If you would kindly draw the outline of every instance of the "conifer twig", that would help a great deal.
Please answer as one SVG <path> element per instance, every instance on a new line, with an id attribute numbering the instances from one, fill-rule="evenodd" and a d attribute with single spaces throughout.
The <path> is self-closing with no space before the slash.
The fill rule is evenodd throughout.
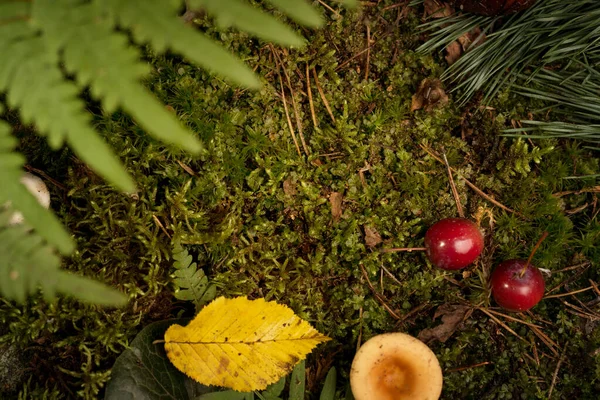
<path id="1" fill-rule="evenodd" d="M 371 291 L 375 297 L 386 310 L 389 314 L 397 320 L 401 320 L 401 317 L 397 315 L 386 302 L 381 294 L 378 293 L 372 284 L 364 267 L 362 264 L 359 264 L 360 267 L 369 287 Z"/>
<path id="2" fill-rule="evenodd" d="M 291 81 L 289 75 L 286 70 L 281 59 L 273 47 L 274 46 L 270 46 L 271 50 L 275 56 L 278 63 L 279 68 L 283 71 L 291 97 L 291 101 L 294 112 L 294 116 L 296 121 L 296 124 L 302 145 L 304 151 L 306 155 L 310 154 L 304 138 L 301 120 L 295 97 L 295 94 L 291 84 Z"/>
<path id="3" fill-rule="evenodd" d="M 557 363 L 557 365 L 553 374 L 551 385 L 548 392 L 548 398 L 551 399 L 552 397 L 553 390 L 556 384 L 558 373 L 562 363 L 563 362 L 566 355 L 566 350 L 568 345 L 568 341 L 564 347 L 561 355 Z"/>
<path id="4" fill-rule="evenodd" d="M 282 81 L 281 75 L 278 70 L 278 75 L 281 88 L 281 92 L 284 108 L 289 129 L 298 154 L 299 156 L 303 156 L 302 155 L 296 136 L 294 131 L 292 122 L 290 117 L 286 98 L 283 83 L 283 79 Z"/>
<path id="5" fill-rule="evenodd" d="M 311 86 L 310 83 L 310 76 L 309 65 L 307 61 L 306 66 L 306 77 L 307 93 L 309 102 L 309 106 L 313 123 L 315 129 L 318 128 L 318 123 L 317 121 L 315 112 Z"/>
<path id="6" fill-rule="evenodd" d="M 452 171 L 449 164 L 445 152 L 443 155 L 443 159 L 447 169 L 447 172 L 452 192 L 452 193 L 454 197 L 457 210 L 458 214 L 461 218 L 464 218 L 464 213 L 456 186 L 452 175 Z"/>
<path id="7" fill-rule="evenodd" d="M 312 70 L 315 83 L 316 86 L 327 111 L 331 118 L 334 124 L 336 123 L 336 120 L 324 92 L 319 82 L 318 75 L 315 68 L 312 69 Z"/>
<path id="8" fill-rule="evenodd" d="M 461 177 L 469 187 L 482 197 L 502 209 L 506 211 L 514 214 L 524 218 L 522 214 L 505 206 L 499 202 L 488 195 L 476 186 L 463 176 Z M 437 161 L 443 164 L 444 162 L 433 150 L 423 144 L 419 144 L 420 147 Z M 456 172 L 451 166 L 449 170 Z"/>

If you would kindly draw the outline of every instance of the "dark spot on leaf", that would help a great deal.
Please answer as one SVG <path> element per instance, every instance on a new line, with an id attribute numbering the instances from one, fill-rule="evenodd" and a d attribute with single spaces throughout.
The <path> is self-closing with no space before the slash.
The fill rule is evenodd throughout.
<path id="1" fill-rule="evenodd" d="M 221 374 L 227 371 L 228 365 L 230 364 L 230 360 L 226 357 L 221 357 L 219 361 L 219 365 L 216 372 L 217 374 Z"/>

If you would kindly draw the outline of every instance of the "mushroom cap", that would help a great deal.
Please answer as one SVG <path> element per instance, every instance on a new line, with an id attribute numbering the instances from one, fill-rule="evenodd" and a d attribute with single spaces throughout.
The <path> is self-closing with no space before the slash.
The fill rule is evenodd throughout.
<path id="1" fill-rule="evenodd" d="M 352 365 L 350 376 L 351 389 L 356 400 L 437 400 L 441 394 L 443 381 L 442 372 L 438 359 L 428 346 L 419 340 L 409 335 L 402 333 L 388 333 L 375 336 L 364 343 L 355 356 Z"/>
<path id="2" fill-rule="evenodd" d="M 21 178 L 20 181 L 28 190 L 31 193 L 35 196 L 38 201 L 44 208 L 49 209 L 50 205 L 50 194 L 48 189 L 46 185 L 42 179 L 30 173 L 26 172 Z M 23 215 L 17 211 L 13 213 L 9 222 L 10 225 L 15 225 L 23 223 L 24 219 Z M 18 209 L 18 205 L 16 208 Z"/>

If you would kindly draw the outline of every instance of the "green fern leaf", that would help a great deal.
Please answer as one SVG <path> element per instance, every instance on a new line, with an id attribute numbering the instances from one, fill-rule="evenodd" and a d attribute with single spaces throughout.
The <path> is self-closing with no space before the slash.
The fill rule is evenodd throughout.
<path id="1" fill-rule="evenodd" d="M 139 60 L 141 56 L 138 50 L 129 45 L 127 37 L 120 33 L 113 32 L 109 19 L 98 14 L 98 7 L 93 4 L 78 3 L 66 8 L 72 0 L 53 1 L 49 0 L 37 0 L 33 9 L 33 17 L 44 30 L 44 37 L 49 46 L 53 47 L 58 51 L 64 49 L 64 60 L 67 71 L 74 74 L 81 87 L 91 86 L 91 93 L 102 100 L 106 109 L 111 112 L 118 106 L 122 107 L 134 117 L 147 132 L 164 141 L 178 145 L 190 152 L 197 153 L 202 149 L 200 143 L 142 84 L 140 80 L 150 72 L 150 68 Z M 55 21 L 58 17 L 63 23 L 58 26 Z M 57 7 L 57 3 L 62 3 L 63 7 Z"/>
<path id="2" fill-rule="evenodd" d="M 173 282 L 176 287 L 175 297 L 180 300 L 193 301 L 197 311 L 204 305 L 214 299 L 216 295 L 216 287 L 212 284 L 210 284 L 203 270 L 199 268 L 192 258 L 177 240 L 174 245 L 173 254 L 175 271 L 173 275 Z"/>
<path id="3" fill-rule="evenodd" d="M 102 176 L 123 190 L 131 192 L 134 190 L 134 183 L 109 147 L 90 126 L 90 114 L 85 111 L 84 104 L 78 97 L 80 89 L 71 82 L 65 79 L 59 67 L 58 53 L 49 51 L 44 40 L 33 27 L 29 27 L 18 24 L 9 24 L 16 25 L 21 34 L 12 40 L 1 40 L 6 38 L 0 36 L 0 53 L 12 55 L 8 59 L 0 64 L 0 91 L 7 91 L 7 101 L 10 106 L 20 110 L 22 120 L 26 123 L 35 123 L 39 131 L 48 135 L 49 144 L 57 150 L 65 140 L 70 144 L 74 152 Z M 3 9 L 0 4 L 0 16 Z"/>
<path id="4" fill-rule="evenodd" d="M 31 232 L 26 226 L 8 226 L 9 221 L 12 214 L 11 210 L 0 211 L 0 296 L 19 302 L 24 302 L 28 296 L 34 293 L 41 288 L 44 296 L 48 301 L 54 299 L 57 292 L 73 296 L 81 300 L 101 305 L 115 306 L 124 304 L 127 300 L 125 296 L 117 291 L 92 280 L 67 273 L 60 270 L 60 259 L 55 253 L 52 247 L 46 245 L 40 235 Z"/>
<path id="5" fill-rule="evenodd" d="M 74 249 L 74 243 L 69 235 L 54 215 L 39 204 L 37 200 L 20 182 L 23 171 L 24 157 L 14 151 L 17 141 L 10 134 L 10 126 L 1 120 L 0 122 L 0 205 L 11 202 L 14 207 L 20 211 L 31 226 L 50 243 L 57 247 L 62 254 L 70 254 Z"/>
<path id="6" fill-rule="evenodd" d="M 304 0 L 298 0 L 294 1 L 290 0 L 267 0 L 267 2 L 272 4 L 298 23 L 311 27 L 319 27 L 324 23 L 323 18 L 317 10 Z"/>
<path id="7" fill-rule="evenodd" d="M 210 14 L 214 16 L 219 24 L 224 27 L 234 26 L 240 29 L 253 34 L 262 39 L 283 45 L 300 47 L 304 45 L 304 39 L 297 34 L 286 25 L 269 15 L 242 0 L 189 0 L 190 6 L 195 9 L 204 9 Z M 297 0 L 287 0 L 289 7 L 297 5 L 301 1 Z"/>
<path id="8" fill-rule="evenodd" d="M 181 2 L 158 0 L 132 0 L 128 1 L 116 0 L 105 0 L 101 4 L 114 22 L 130 28 L 136 41 L 140 43 L 151 43 L 154 49 L 158 51 L 163 51 L 169 48 L 187 58 L 191 61 L 213 72 L 221 75 L 243 86 L 251 88 L 258 88 L 262 85 L 250 68 L 220 46 L 205 36 L 189 27 L 185 26 L 182 21 L 177 20 L 178 9 Z"/>

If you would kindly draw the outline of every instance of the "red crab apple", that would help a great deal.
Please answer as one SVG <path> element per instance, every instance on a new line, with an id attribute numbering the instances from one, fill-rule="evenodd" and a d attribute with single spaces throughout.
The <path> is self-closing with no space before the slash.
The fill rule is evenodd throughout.
<path id="1" fill-rule="evenodd" d="M 542 275 L 538 268 L 529 263 L 525 260 L 519 259 L 512 259 L 502 262 L 493 272 L 491 278 L 491 290 L 496 303 L 507 310 L 520 312 L 528 310 L 535 306 L 543 297 L 545 289 L 545 283 Z"/>
<path id="2" fill-rule="evenodd" d="M 425 247 L 427 255 L 432 264 L 439 268 L 446 270 L 457 270 L 466 267 L 475 261 L 482 251 L 484 246 L 484 241 L 483 236 L 477 225 L 468 219 L 462 218 L 446 218 L 437 222 L 429 228 L 425 235 Z"/>

